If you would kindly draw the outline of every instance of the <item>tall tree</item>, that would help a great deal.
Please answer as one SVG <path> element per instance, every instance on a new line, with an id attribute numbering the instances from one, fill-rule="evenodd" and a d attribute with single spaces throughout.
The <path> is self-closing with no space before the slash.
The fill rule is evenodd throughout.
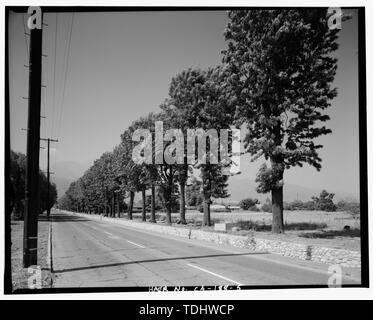
<path id="1" fill-rule="evenodd" d="M 188 206 L 193 206 L 197 207 L 203 203 L 203 198 L 201 194 L 202 190 L 201 189 L 202 184 L 200 180 L 198 180 L 193 176 L 190 181 L 189 184 L 186 189 L 186 199 Z"/>
<path id="2" fill-rule="evenodd" d="M 181 128 L 194 129 L 202 129 L 206 131 L 212 129 L 219 135 L 221 129 L 229 129 L 232 122 L 232 112 L 229 111 L 231 107 L 226 98 L 224 76 L 224 70 L 220 67 L 203 70 L 190 68 L 179 73 L 172 79 L 169 91 L 170 98 L 168 110 L 173 110 L 180 122 Z M 215 164 L 209 163 L 209 152 L 219 150 L 212 150 L 213 142 L 210 138 L 206 139 L 206 147 L 201 158 L 206 158 L 206 162 L 200 161 L 196 161 L 195 166 L 202 172 L 202 187 L 204 200 L 204 225 L 210 225 L 210 211 L 211 197 L 220 193 L 223 197 L 226 193 L 224 191 L 228 177 L 222 174 L 222 166 L 219 162 Z"/>
<path id="3" fill-rule="evenodd" d="M 181 224 L 186 224 L 186 203 L 185 199 L 186 195 L 186 185 L 188 178 L 188 174 L 193 172 L 192 168 L 187 161 L 187 129 L 189 129 L 189 124 L 188 117 L 185 116 L 186 111 L 183 104 L 179 104 L 175 98 L 167 99 L 160 107 L 164 112 L 160 113 L 159 120 L 163 121 L 165 127 L 168 128 L 177 129 L 181 131 L 183 135 L 183 141 L 184 151 L 183 164 L 175 163 L 172 167 L 174 171 L 174 179 L 179 185 L 180 198 L 179 205 L 179 219 Z M 178 94 L 173 81 L 171 84 L 169 93 L 171 97 L 175 97 Z M 164 147 L 166 147 L 171 142 L 167 142 Z"/>
<path id="4" fill-rule="evenodd" d="M 284 170 L 294 166 L 302 166 L 305 162 L 319 170 L 321 170 L 321 159 L 316 151 L 323 146 L 314 142 L 315 138 L 332 132 L 318 123 L 328 121 L 329 116 L 322 112 L 330 106 L 330 102 L 337 94 L 336 89 L 331 87 L 337 68 L 337 59 L 330 54 L 338 48 L 336 41 L 339 29 L 329 30 L 327 11 L 323 9 L 296 10 L 281 9 L 271 10 L 232 11 L 228 13 L 229 20 L 225 32 L 225 37 L 228 42 L 228 48 L 224 53 L 224 61 L 227 65 L 227 82 L 235 106 L 236 125 L 246 124 L 248 131 L 245 140 L 245 150 L 253 156 L 253 161 L 263 156 L 266 161 L 259 170 L 256 180 L 259 184 L 257 191 L 263 193 L 272 192 L 272 211 L 273 215 L 272 230 L 275 234 L 284 232 L 283 217 L 283 184 Z"/>

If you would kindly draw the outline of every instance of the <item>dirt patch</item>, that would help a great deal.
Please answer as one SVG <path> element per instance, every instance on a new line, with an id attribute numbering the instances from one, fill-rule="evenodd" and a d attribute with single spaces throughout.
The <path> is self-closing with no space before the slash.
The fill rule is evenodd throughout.
<path id="1" fill-rule="evenodd" d="M 23 221 L 11 221 L 11 239 L 12 243 L 11 248 L 11 257 L 12 281 L 13 291 L 19 289 L 27 289 L 30 276 L 36 275 L 36 269 L 23 268 L 22 259 L 23 261 Z M 38 224 L 38 265 L 41 270 L 41 284 L 42 288 L 51 288 L 51 276 L 48 263 L 48 246 L 49 242 L 48 238 L 49 232 L 49 226 L 50 222 L 41 217 Z"/>

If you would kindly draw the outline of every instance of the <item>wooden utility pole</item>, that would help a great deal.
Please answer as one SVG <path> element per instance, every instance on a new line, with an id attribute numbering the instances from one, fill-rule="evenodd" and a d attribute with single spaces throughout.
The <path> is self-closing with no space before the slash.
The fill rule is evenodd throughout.
<path id="1" fill-rule="evenodd" d="M 37 243 L 38 225 L 39 203 L 39 167 L 40 133 L 41 88 L 42 64 L 42 27 L 30 29 L 29 77 L 28 113 L 27 144 L 27 158 L 26 173 L 25 204 L 24 231 L 23 265 L 25 268 L 37 264 Z M 40 18 L 42 22 L 42 12 Z"/>
<path id="2" fill-rule="evenodd" d="M 53 172 L 50 172 L 50 142 L 58 142 L 58 140 L 55 140 L 50 138 L 44 139 L 46 138 L 42 138 L 39 140 L 47 141 L 47 216 L 49 220 L 50 214 L 50 174 L 53 174 Z"/>

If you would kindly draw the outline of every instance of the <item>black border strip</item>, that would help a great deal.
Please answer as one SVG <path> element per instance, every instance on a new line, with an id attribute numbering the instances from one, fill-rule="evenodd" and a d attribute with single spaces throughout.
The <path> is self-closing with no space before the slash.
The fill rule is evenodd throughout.
<path id="1" fill-rule="evenodd" d="M 11 211 L 11 203 L 10 199 L 13 194 L 11 195 L 12 186 L 11 185 L 9 172 L 10 168 L 10 121 L 9 88 L 9 53 L 8 49 L 9 41 L 8 29 L 9 17 L 7 10 L 5 16 L 5 73 L 4 77 L 5 89 L 5 95 L 4 118 L 5 122 L 4 127 L 4 142 L 5 148 L 4 171 L 5 177 L 4 181 L 5 197 L 4 209 L 5 217 L 4 234 L 5 232 L 5 256 L 4 263 L 5 267 L 4 276 L 4 292 L 9 294 L 12 290 L 11 259 Z"/>
<path id="2" fill-rule="evenodd" d="M 362 268 L 361 279 L 363 287 L 369 287 L 369 249 L 368 226 L 368 179 L 367 156 L 367 123 L 366 88 L 366 46 L 365 23 L 365 8 L 359 8 L 358 13 L 358 76 L 359 104 L 359 151 L 360 173 L 360 210 L 361 250 L 361 262 Z"/>

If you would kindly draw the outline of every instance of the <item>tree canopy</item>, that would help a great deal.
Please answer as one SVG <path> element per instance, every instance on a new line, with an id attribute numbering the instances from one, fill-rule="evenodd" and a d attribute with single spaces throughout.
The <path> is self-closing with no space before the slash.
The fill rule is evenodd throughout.
<path id="1" fill-rule="evenodd" d="M 338 93 L 332 86 L 337 66 L 337 59 L 331 55 L 337 48 L 337 37 L 338 29 L 329 29 L 327 21 L 328 17 L 326 9 L 268 10 L 231 11 L 228 15 L 229 19 L 225 32 L 225 37 L 228 42 L 228 48 L 224 52 L 224 61 L 227 65 L 227 80 L 235 106 L 235 125 L 246 125 L 248 132 L 244 140 L 246 152 L 251 153 L 253 161 L 261 157 L 269 161 L 262 164 L 257 176 L 258 187 L 257 191 L 263 193 L 272 192 L 273 232 L 283 232 L 283 171 L 293 166 L 302 166 L 304 162 L 320 170 L 321 162 L 318 151 L 322 146 L 315 139 L 332 131 L 322 124 L 330 118 L 324 111 L 331 105 L 331 101 Z"/>

